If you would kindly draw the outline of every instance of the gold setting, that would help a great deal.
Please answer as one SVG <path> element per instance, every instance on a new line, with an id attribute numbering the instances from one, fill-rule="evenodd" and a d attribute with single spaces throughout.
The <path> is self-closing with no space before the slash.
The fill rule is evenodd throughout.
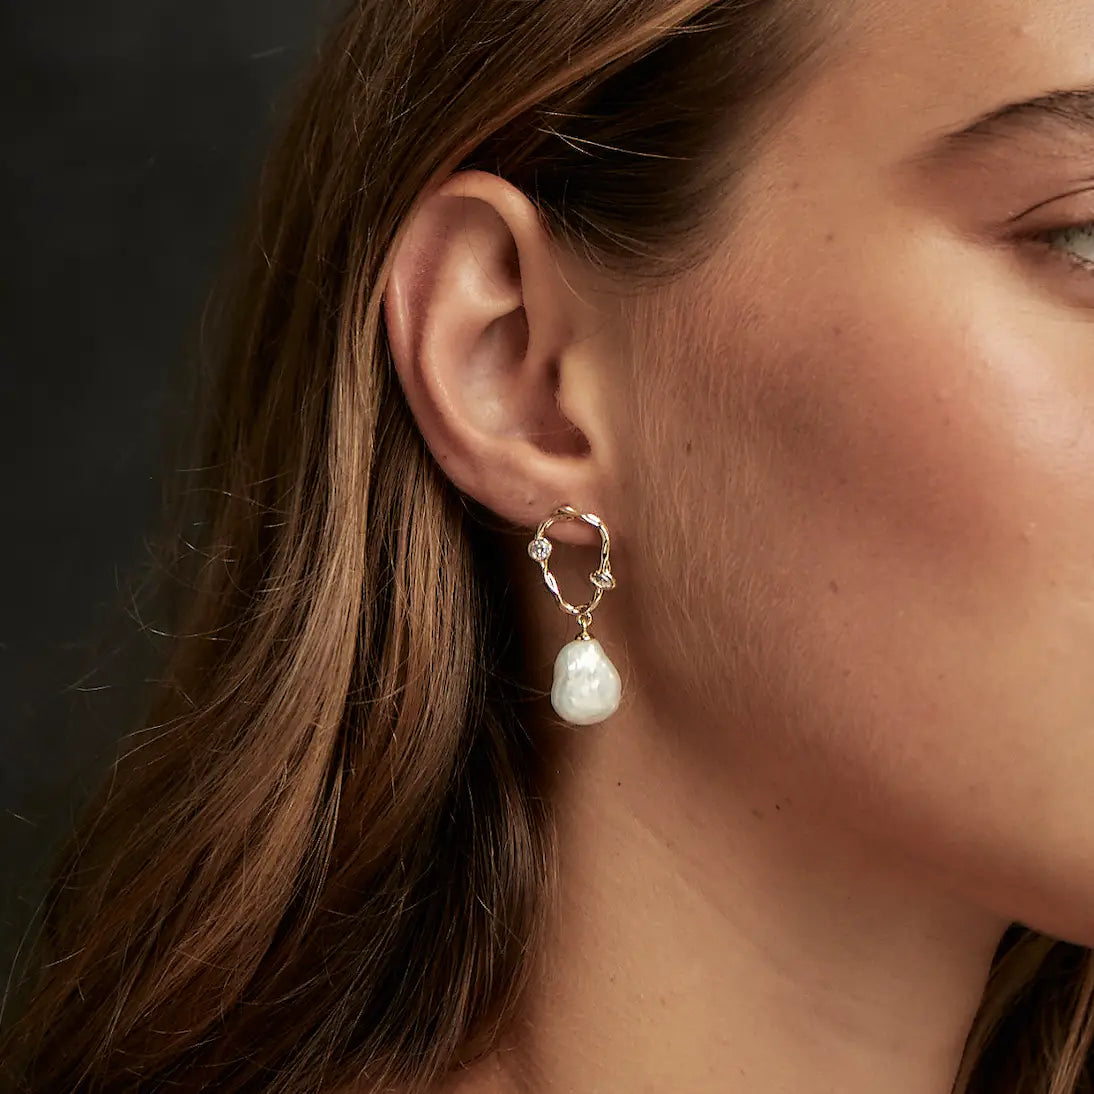
<path id="1" fill-rule="evenodd" d="M 610 538 L 607 528 L 601 518 L 592 513 L 584 513 L 566 504 L 553 511 L 539 526 L 534 537 L 529 544 L 529 554 L 540 566 L 545 583 L 555 598 L 561 610 L 575 617 L 581 629 L 579 640 L 590 640 L 588 629 L 591 624 L 592 613 L 599 604 L 604 592 L 615 587 L 616 583 L 610 564 Z M 553 546 L 546 533 L 554 523 L 563 520 L 580 520 L 598 530 L 601 537 L 601 553 L 599 567 L 588 576 L 594 591 L 591 599 L 583 604 L 575 605 L 566 600 L 560 592 L 557 580 L 548 567 Z M 539 541 L 546 541 L 548 548 L 544 552 Z"/>

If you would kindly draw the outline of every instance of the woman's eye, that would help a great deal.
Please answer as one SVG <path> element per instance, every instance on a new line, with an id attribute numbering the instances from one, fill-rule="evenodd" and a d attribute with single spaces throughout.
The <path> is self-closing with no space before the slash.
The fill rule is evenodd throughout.
<path id="1" fill-rule="evenodd" d="M 1045 244 L 1053 250 L 1061 252 L 1065 258 L 1089 272 L 1094 272 L 1094 222 L 1088 223 L 1061 229 L 1040 232 L 1033 238 Z"/>

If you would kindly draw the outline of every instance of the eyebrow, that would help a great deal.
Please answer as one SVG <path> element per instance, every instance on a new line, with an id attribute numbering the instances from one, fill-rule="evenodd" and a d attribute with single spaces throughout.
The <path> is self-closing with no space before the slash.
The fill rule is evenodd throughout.
<path id="1" fill-rule="evenodd" d="M 936 138 L 912 158 L 917 161 L 932 163 L 957 158 L 966 153 L 980 152 L 1026 136 L 1086 138 L 1094 146 L 1094 86 L 1051 91 L 1030 99 L 1009 103 L 983 114 L 964 127 Z"/>

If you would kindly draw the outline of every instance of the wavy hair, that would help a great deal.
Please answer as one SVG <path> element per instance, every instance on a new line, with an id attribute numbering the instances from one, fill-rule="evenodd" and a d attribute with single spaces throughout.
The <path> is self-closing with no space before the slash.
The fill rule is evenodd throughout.
<path id="1" fill-rule="evenodd" d="M 340 20 L 305 81 L 262 175 L 254 213 L 209 323 L 214 354 L 202 364 L 181 422 L 153 576 L 169 642 L 137 728 L 125 736 L 112 773 L 60 857 L 0 1054 L 10 1089 L 25 1092 L 197 1091 L 429 1091 L 452 1067 L 490 1049 L 524 990 L 554 884 L 554 844 L 542 749 L 523 727 L 522 647 L 489 517 L 453 487 L 431 458 L 396 381 L 380 315 L 389 257 L 416 199 L 455 170 L 474 166 L 504 176 L 532 198 L 558 243 L 630 278 L 670 278 L 698 259 L 712 240 L 707 215 L 727 201 L 769 123 L 823 58 L 837 5 L 784 0 L 360 0 Z M 1014 926 L 1001 944 L 958 1080 L 960 1094 L 1074 1094 L 1089 1091 L 1094 977 L 1089 952 Z"/>

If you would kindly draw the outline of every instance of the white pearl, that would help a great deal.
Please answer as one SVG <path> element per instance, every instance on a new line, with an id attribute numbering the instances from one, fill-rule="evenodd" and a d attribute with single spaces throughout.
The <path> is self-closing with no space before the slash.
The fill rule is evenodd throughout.
<path id="1" fill-rule="evenodd" d="M 587 725 L 602 721 L 616 710 L 620 701 L 621 683 L 618 671 L 607 656 L 598 640 L 591 638 L 587 640 L 577 639 L 564 646 L 556 657 L 551 698 L 552 706 L 563 719 L 574 724 Z"/>

